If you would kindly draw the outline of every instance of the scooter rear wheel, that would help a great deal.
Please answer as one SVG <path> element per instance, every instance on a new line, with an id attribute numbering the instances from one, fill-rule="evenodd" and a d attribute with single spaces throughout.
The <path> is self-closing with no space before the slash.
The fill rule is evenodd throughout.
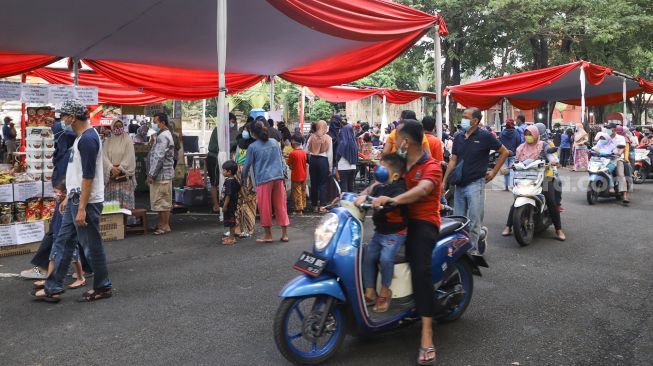
<path id="1" fill-rule="evenodd" d="M 287 298 L 282 301 L 277 311 L 274 322 L 274 336 L 276 345 L 280 352 L 287 360 L 296 364 L 309 365 L 322 363 L 332 357 L 341 346 L 346 334 L 345 318 L 340 307 L 334 305 L 328 313 L 323 332 L 319 337 L 317 326 L 321 317 L 322 312 L 326 306 L 326 296 L 314 297 Z"/>
<path id="2" fill-rule="evenodd" d="M 447 295 L 453 291 L 458 291 L 462 290 L 462 293 L 452 295 L 451 300 L 444 304 L 444 312 L 436 317 L 438 321 L 443 323 L 456 321 L 462 316 L 471 302 L 473 291 L 473 276 L 470 264 L 466 260 L 462 259 L 456 262 L 445 272 L 444 279 L 441 286 L 435 292 L 435 298 L 436 302 L 442 302 L 442 297 Z"/>
<path id="3" fill-rule="evenodd" d="M 515 208 L 513 216 L 513 223 L 512 225 L 515 238 L 520 246 L 527 246 L 532 242 L 534 235 L 535 227 L 533 206 L 526 204 L 526 205 Z"/>

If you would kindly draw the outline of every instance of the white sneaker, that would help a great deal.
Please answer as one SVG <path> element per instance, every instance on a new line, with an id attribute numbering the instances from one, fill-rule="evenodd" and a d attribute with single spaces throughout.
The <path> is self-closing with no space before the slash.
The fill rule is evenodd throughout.
<path id="1" fill-rule="evenodd" d="M 223 237 L 227 237 L 230 236 L 230 231 L 227 231 L 223 233 Z"/>
<path id="2" fill-rule="evenodd" d="M 39 267 L 33 267 L 32 269 L 28 270 L 21 271 L 20 276 L 25 279 L 32 279 L 37 280 L 46 279 L 46 274 L 42 272 L 41 271 Z"/>

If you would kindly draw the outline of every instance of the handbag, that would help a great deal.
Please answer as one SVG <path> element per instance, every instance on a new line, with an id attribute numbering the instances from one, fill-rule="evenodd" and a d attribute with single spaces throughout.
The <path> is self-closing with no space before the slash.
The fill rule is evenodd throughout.
<path id="1" fill-rule="evenodd" d="M 205 186 L 204 179 L 201 169 L 197 168 L 193 168 L 188 171 L 186 182 L 186 187 L 198 188 L 202 188 Z"/>
<path id="2" fill-rule="evenodd" d="M 463 178 L 463 170 L 464 160 L 459 161 L 454 168 L 449 176 L 448 184 L 452 185 L 458 185 L 462 182 Z"/>

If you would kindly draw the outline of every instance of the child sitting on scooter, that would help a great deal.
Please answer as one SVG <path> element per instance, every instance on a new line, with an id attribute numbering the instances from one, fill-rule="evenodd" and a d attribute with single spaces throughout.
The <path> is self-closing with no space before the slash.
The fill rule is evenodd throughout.
<path id="1" fill-rule="evenodd" d="M 407 222 L 407 206 L 391 206 L 375 211 L 373 218 L 375 232 L 371 240 L 367 245 L 367 252 L 364 258 L 363 269 L 363 280 L 365 291 L 365 299 L 368 304 L 374 303 L 373 312 L 384 312 L 388 310 L 392 296 L 390 288 L 393 276 L 395 256 L 398 250 L 405 242 Z M 406 169 L 406 160 L 394 152 L 393 154 L 384 155 L 375 171 L 375 183 L 362 192 L 355 202 L 358 206 L 366 200 L 368 192 L 373 197 L 385 196 L 392 197 L 398 196 L 406 191 L 405 182 L 402 177 Z M 376 278 L 378 265 L 380 267 L 382 288 L 377 297 L 376 291 Z"/>

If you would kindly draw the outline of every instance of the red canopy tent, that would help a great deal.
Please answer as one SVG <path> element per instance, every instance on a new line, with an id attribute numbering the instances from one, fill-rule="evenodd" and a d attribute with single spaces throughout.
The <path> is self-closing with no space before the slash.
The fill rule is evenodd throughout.
<path id="1" fill-rule="evenodd" d="M 450 97 L 465 106 L 483 109 L 488 109 L 506 99 L 513 105 L 521 109 L 532 109 L 537 108 L 548 102 L 560 102 L 585 107 L 585 105 L 603 105 L 623 101 L 644 91 L 653 85 L 642 79 L 637 79 L 615 71 L 609 68 L 583 61 L 505 76 L 457 86 L 446 87 L 444 93 L 447 98 L 446 107 Z"/>
<path id="2" fill-rule="evenodd" d="M 0 75 L 6 76 L 31 71 L 43 65 L 43 55 L 51 55 L 53 61 L 58 57 L 71 57 L 76 60 L 82 60 L 100 75 L 123 86 L 128 86 L 147 94 L 174 99 L 200 99 L 218 95 L 218 120 L 224 125 L 224 99 L 228 89 L 242 90 L 266 77 L 278 76 L 301 85 L 321 87 L 343 84 L 363 77 L 384 66 L 409 48 L 432 28 L 436 26 L 435 44 L 439 47 L 439 36 L 448 34 L 446 27 L 439 15 L 428 14 L 385 0 L 260 0 L 237 1 L 215 0 L 173 1 L 147 0 L 113 0 L 111 7 L 120 10 L 120 16 L 108 16 L 105 4 L 100 2 L 76 1 L 69 7 L 47 0 L 8 0 L 3 3 L 3 35 L 0 39 L 0 50 L 13 53 L 0 54 Z M 34 9 L 47 16 L 33 22 Z M 75 19 L 77 26 L 71 27 L 60 19 Z M 221 148 L 227 134 L 226 129 L 219 135 Z"/>

